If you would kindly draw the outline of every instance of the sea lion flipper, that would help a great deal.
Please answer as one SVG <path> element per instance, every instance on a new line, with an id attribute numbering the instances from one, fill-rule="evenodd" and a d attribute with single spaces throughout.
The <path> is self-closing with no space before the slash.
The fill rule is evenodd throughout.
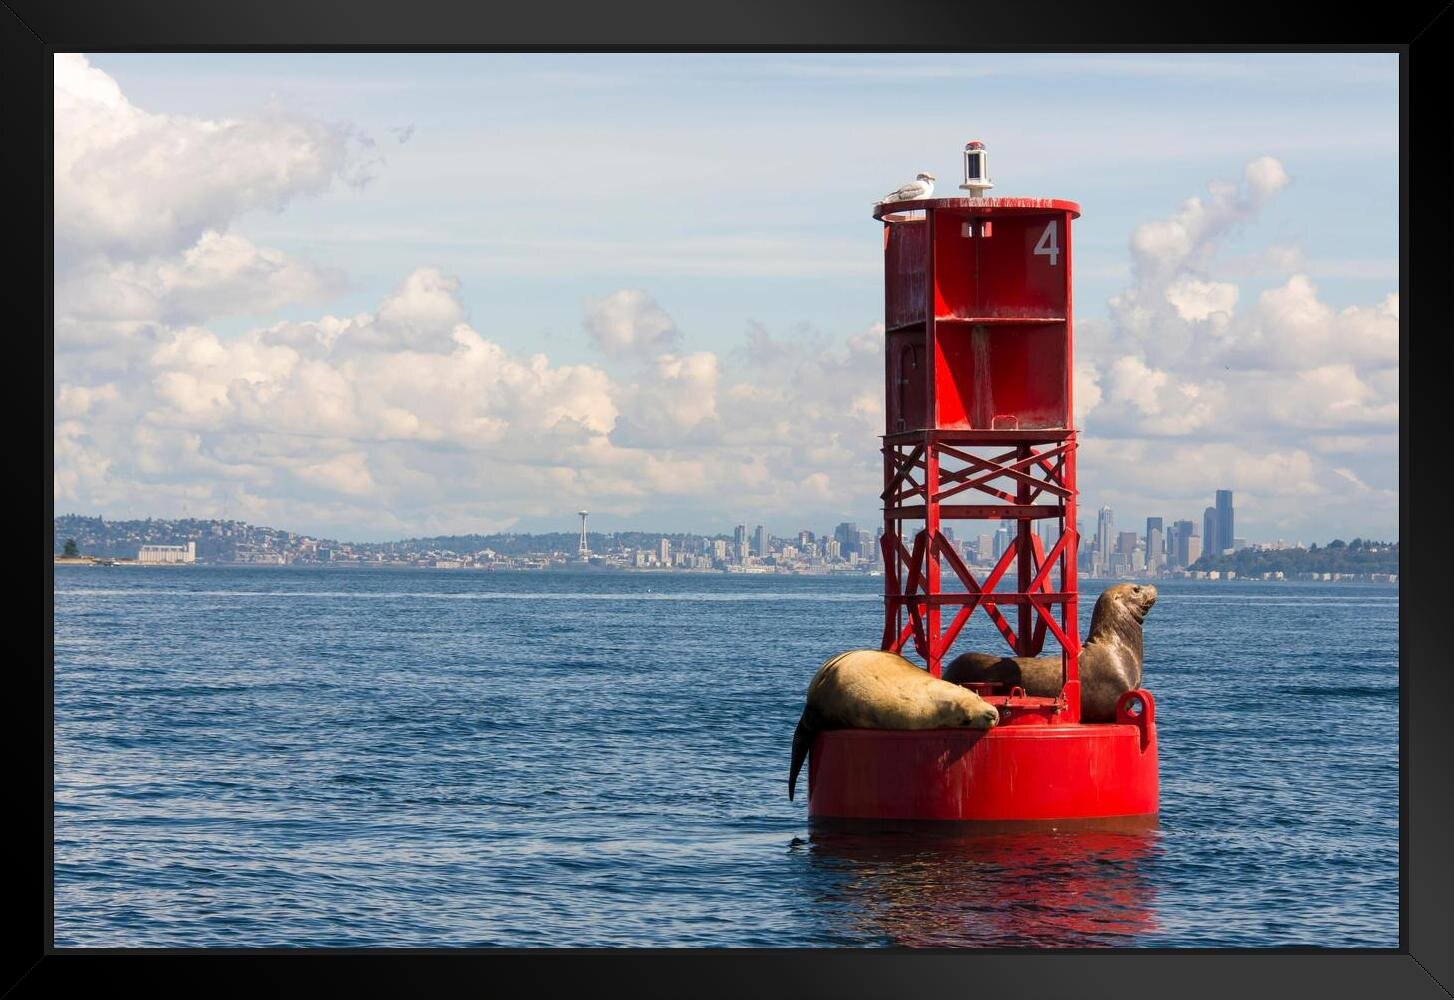
<path id="1" fill-rule="evenodd" d="M 795 730 L 792 747 L 792 756 L 788 787 L 790 802 L 794 797 L 796 781 L 801 768 L 810 750 L 819 729 L 817 713 L 809 706 L 804 710 Z"/>

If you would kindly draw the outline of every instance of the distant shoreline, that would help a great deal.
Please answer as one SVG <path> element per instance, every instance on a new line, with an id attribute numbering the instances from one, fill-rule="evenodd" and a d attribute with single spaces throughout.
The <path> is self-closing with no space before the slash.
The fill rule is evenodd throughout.
<path id="1" fill-rule="evenodd" d="M 262 569 L 299 571 L 342 570 L 360 572 L 398 570 L 463 574 L 482 573 L 505 574 L 527 574 L 572 572 L 735 577 L 742 576 L 846 577 L 879 580 L 883 574 L 848 571 L 810 573 L 794 572 L 767 572 L 743 573 L 712 569 L 556 566 L 544 567 L 452 567 L 422 566 L 399 563 L 277 563 L 243 562 L 145 563 L 132 559 L 109 560 L 97 557 L 68 558 L 55 556 L 54 566 L 136 567 L 222 569 Z M 1265 579 L 1257 577 L 1212 578 L 1170 577 L 1151 580 L 1141 577 L 1079 577 L 1080 583 L 1101 586 L 1124 582 L 1176 582 L 1187 581 L 1218 584 L 1235 583 L 1283 584 L 1300 583 L 1337 583 L 1372 584 L 1399 587 L 1399 580 L 1361 578 L 1345 574 L 1336 579 Z"/>
<path id="2" fill-rule="evenodd" d="M 813 573 L 761 571 L 744 573 L 739 571 L 681 568 L 558 565 L 545 567 L 490 566 L 456 567 L 422 566 L 404 563 L 318 562 L 279 563 L 245 562 L 144 563 L 133 559 L 70 558 L 54 557 L 54 566 L 106 566 L 224 569 L 277 569 L 301 571 L 335 570 L 362 571 L 398 570 L 444 572 L 459 574 L 486 573 L 530 574 L 556 572 L 577 572 L 597 574 L 632 573 L 664 575 L 725 576 L 794 576 L 878 578 L 882 572 L 864 572 L 843 570 Z"/>
<path id="3" fill-rule="evenodd" d="M 123 566 L 196 566 L 205 564 L 192 563 L 142 562 L 134 559 L 103 557 L 71 557 L 55 556 L 53 565 L 94 566 L 106 567 Z"/>

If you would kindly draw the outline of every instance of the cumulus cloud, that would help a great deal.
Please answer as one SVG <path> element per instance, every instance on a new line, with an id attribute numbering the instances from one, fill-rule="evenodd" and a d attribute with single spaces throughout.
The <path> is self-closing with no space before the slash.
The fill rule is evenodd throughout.
<path id="1" fill-rule="evenodd" d="M 254 209 L 280 210 L 294 197 L 324 191 L 339 175 L 357 180 L 366 176 L 372 159 L 357 134 L 346 128 L 295 117 L 275 109 L 250 118 L 213 120 L 145 112 L 128 101 L 114 80 L 77 53 L 58 53 L 54 58 L 55 89 L 54 128 L 55 232 L 57 245 L 79 251 L 94 250 L 125 257 L 177 253 L 196 242 L 207 230 L 221 230 L 240 213 Z"/>
<path id="2" fill-rule="evenodd" d="M 720 444 L 722 429 L 718 415 L 717 394 L 720 371 L 719 358 L 712 352 L 698 352 L 688 355 L 662 354 L 641 371 L 637 379 L 623 390 L 623 413 L 610 438 L 615 444 L 632 447 L 649 447 L 690 441 L 699 447 Z"/>
<path id="3" fill-rule="evenodd" d="M 1183 436 L 1203 430 L 1220 419 L 1229 401 L 1224 386 L 1219 382 L 1196 383 L 1162 370 L 1152 369 L 1136 356 L 1125 356 L 1110 362 L 1104 374 L 1104 385 L 1099 402 L 1105 409 L 1119 411 L 1119 425 L 1128 431 L 1147 436 Z"/>
<path id="4" fill-rule="evenodd" d="M 58 277 L 56 300 L 64 306 L 68 320 L 81 325 L 119 320 L 155 321 L 171 325 L 191 323 L 238 314 L 263 314 L 289 304 L 322 300 L 342 290 L 346 281 L 340 271 L 292 258 L 276 250 L 258 247 L 242 236 L 209 231 L 179 255 L 114 263 L 98 257 Z"/>
<path id="5" fill-rule="evenodd" d="M 1099 473 L 1083 458 L 1088 491 L 1147 512 L 1181 504 L 1190 511 L 1216 488 L 1231 487 L 1247 495 L 1247 510 L 1283 526 L 1301 523 L 1303 498 L 1317 496 L 1321 514 L 1345 500 L 1350 479 L 1326 466 L 1327 454 L 1368 455 L 1379 477 L 1389 477 L 1387 442 L 1395 438 L 1398 419 L 1398 292 L 1392 290 L 1378 303 L 1335 309 L 1322 300 L 1296 245 L 1276 244 L 1221 266 L 1220 251 L 1228 237 L 1267 208 L 1292 180 L 1277 159 L 1263 156 L 1246 164 L 1240 183 L 1212 182 L 1205 197 L 1192 197 L 1170 216 L 1142 224 L 1131 234 L 1132 285 L 1110 300 L 1110 327 L 1089 324 L 1078 355 L 1077 390 L 1086 443 L 1110 465 Z M 1237 279 L 1269 273 L 1287 275 L 1247 304 Z M 1175 461 L 1156 461 L 1150 443 L 1170 450 Z M 1346 515 L 1357 524 L 1368 512 L 1348 506 Z"/>
<path id="6" fill-rule="evenodd" d="M 1238 288 L 1230 283 L 1201 281 L 1189 276 L 1184 276 L 1167 286 L 1166 293 L 1167 301 L 1171 303 L 1180 319 L 1188 321 L 1205 321 L 1217 316 L 1229 318 L 1237 302 Z"/>
<path id="7" fill-rule="evenodd" d="M 1240 186 L 1224 181 L 1209 183 L 1207 198 L 1193 196 L 1185 201 L 1178 212 L 1166 218 L 1142 224 L 1132 233 L 1133 266 L 1143 281 L 1163 280 L 1185 269 L 1198 269 L 1206 266 L 1214 253 L 1217 241 L 1238 224 L 1248 219 L 1288 184 L 1290 179 L 1279 162 L 1271 157 L 1262 157 L 1246 164 Z"/>
<path id="8" fill-rule="evenodd" d="M 1254 309 L 1231 328 L 1224 340 L 1221 355 L 1228 364 L 1247 369 L 1272 368 L 1291 371 L 1313 365 L 1346 361 L 1370 368 L 1391 368 L 1398 364 L 1399 294 L 1393 291 L 1377 304 L 1335 310 L 1319 299 L 1316 287 L 1308 276 L 1297 273 L 1280 286 L 1268 290 L 1260 296 Z"/>
<path id="9" fill-rule="evenodd" d="M 318 122 L 267 108 L 248 118 L 214 119 L 152 113 L 131 104 L 111 77 L 77 53 L 58 53 L 54 58 L 55 289 L 57 370 L 64 376 L 107 368 L 116 374 L 145 359 L 167 328 L 239 314 L 264 314 L 286 305 L 321 301 L 343 289 L 343 273 L 257 245 L 227 229 L 238 216 L 254 210 L 279 211 L 297 197 L 320 194 L 337 180 L 358 183 L 375 165 L 369 139 L 346 126 Z"/>
<path id="10" fill-rule="evenodd" d="M 265 511 L 281 523 L 323 509 L 371 534 L 393 523 L 419 532 L 449 509 L 466 524 L 506 525 L 519 516 L 554 514 L 561 505 L 622 513 L 657 509 L 669 498 L 689 499 L 710 521 L 823 508 L 847 514 L 874 495 L 879 474 L 875 435 L 881 431 L 882 328 L 871 328 L 848 340 L 780 340 L 756 329 L 746 350 L 727 357 L 708 351 L 659 353 L 614 376 L 593 365 L 556 365 L 543 355 L 515 355 L 464 322 L 458 280 L 424 268 L 411 274 L 370 313 L 261 327 L 234 337 L 194 325 L 166 331 L 124 390 L 66 382 L 58 387 L 57 404 L 74 417 L 58 431 L 56 498 L 78 506 L 124 496 L 143 504 L 158 480 L 212 485 L 214 505 Z M 100 455 L 110 456 L 103 487 L 82 473 Z"/>
<path id="11" fill-rule="evenodd" d="M 641 356 L 672 348 L 681 337 L 673 319 L 645 292 L 639 289 L 623 289 L 604 297 L 587 301 L 583 327 L 592 340 L 609 356 L 620 357 L 632 355 Z"/>

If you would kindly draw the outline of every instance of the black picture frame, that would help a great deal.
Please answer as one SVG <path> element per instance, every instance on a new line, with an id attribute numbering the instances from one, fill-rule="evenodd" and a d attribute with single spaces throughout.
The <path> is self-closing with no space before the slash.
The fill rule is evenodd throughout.
<path id="1" fill-rule="evenodd" d="M 1441 0 L 1373 9 L 1337 18 L 1302 4 L 1171 8 L 1153 3 L 1000 5 L 909 0 L 637 4 L 457 5 L 442 0 L 219 4 L 158 0 L 143 5 L 5 0 L 0 20 L 9 234 L 21 270 L 10 285 L 14 344 L 39 342 L 40 442 L 47 525 L 52 523 L 53 372 L 51 200 L 52 54 L 59 51 L 513 50 L 738 51 L 1379 51 L 1400 53 L 1401 540 L 1401 818 L 1400 869 L 1400 946 L 1384 950 L 1204 949 L 1045 952 L 860 950 L 580 951 L 356 950 L 56 950 L 51 924 L 51 531 L 46 529 L 41 608 L 42 663 L 14 657 L 7 675 L 10 831 L 26 848 L 11 853 L 5 898 L 11 920 L 0 983 L 0 996 L 63 996 L 92 987 L 214 994 L 359 990 L 409 995 L 522 989 L 545 995 L 607 987 L 637 995 L 733 996 L 986 995 L 1041 997 L 1205 996 L 1454 997 L 1451 735 L 1442 715 L 1454 704 L 1454 671 L 1438 624 L 1449 617 L 1442 580 L 1452 555 L 1438 485 L 1446 465 L 1442 404 L 1453 369 L 1450 350 L 1451 101 L 1447 73 L 1454 51 L 1454 5 Z M 1289 725 L 1306 723 L 1289 704 Z"/>

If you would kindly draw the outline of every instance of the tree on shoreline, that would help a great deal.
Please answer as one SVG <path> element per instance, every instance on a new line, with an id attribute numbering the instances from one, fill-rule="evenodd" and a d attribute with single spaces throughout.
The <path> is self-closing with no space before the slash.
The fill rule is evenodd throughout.
<path id="1" fill-rule="evenodd" d="M 1243 549 L 1229 555 L 1204 555 L 1188 568 L 1192 570 L 1234 571 L 1240 576 L 1252 576 L 1267 572 L 1281 571 L 1290 575 L 1305 572 L 1329 572 L 1362 574 L 1399 572 L 1399 544 L 1365 540 L 1356 537 L 1350 544 L 1338 538 L 1321 548 L 1314 543 L 1309 549 Z"/>
<path id="2" fill-rule="evenodd" d="M 68 558 L 75 558 L 79 556 L 78 548 L 74 538 L 68 538 L 64 546 L 63 555 Z"/>

